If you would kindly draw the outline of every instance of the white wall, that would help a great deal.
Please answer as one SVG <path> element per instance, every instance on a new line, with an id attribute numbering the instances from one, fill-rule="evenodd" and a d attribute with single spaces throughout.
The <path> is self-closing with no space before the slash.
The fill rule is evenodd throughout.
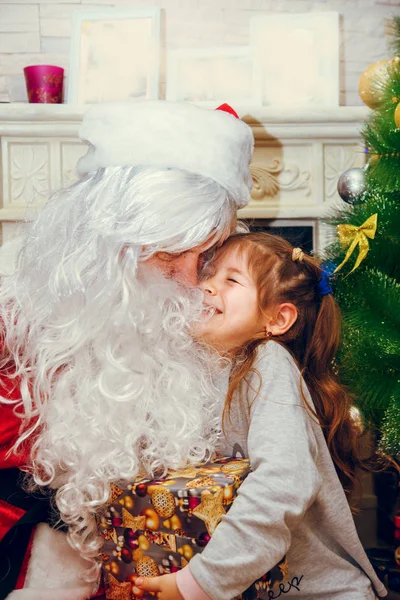
<path id="1" fill-rule="evenodd" d="M 357 92 L 358 79 L 362 70 L 372 62 L 389 57 L 390 53 L 387 42 L 386 21 L 394 15 L 400 15 L 400 0 L 113 0 L 72 0 L 68 2 L 61 0 L 30 2 L 26 0 L 0 0 L 0 101 L 6 102 L 27 101 L 22 69 L 29 64 L 54 64 L 68 69 L 72 12 L 77 9 L 115 6 L 136 7 L 160 6 L 163 10 L 163 48 L 200 47 L 227 45 L 246 45 L 249 41 L 249 17 L 255 14 L 273 12 L 338 11 L 341 17 L 341 105 L 361 105 Z M 162 76 L 162 95 L 165 88 L 165 75 Z"/>

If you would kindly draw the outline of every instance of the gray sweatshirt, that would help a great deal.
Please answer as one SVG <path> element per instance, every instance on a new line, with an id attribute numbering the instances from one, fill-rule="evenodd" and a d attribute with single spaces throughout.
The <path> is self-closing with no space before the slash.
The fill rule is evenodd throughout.
<path id="1" fill-rule="evenodd" d="M 255 366 L 263 381 L 255 374 L 250 375 L 248 383 L 235 397 L 219 452 L 223 456 L 249 456 L 252 471 L 238 490 L 238 495 L 229 512 L 220 523 L 207 547 L 190 561 L 190 571 L 203 590 L 214 600 L 232 600 L 274 566 L 286 553 L 289 571 L 284 588 L 275 592 L 271 599 L 277 597 L 300 600 L 367 600 L 386 596 L 387 592 L 377 577 L 360 543 L 346 498 L 337 475 L 320 426 L 306 408 L 300 392 L 301 376 L 292 356 L 280 344 L 270 341 L 259 347 Z M 311 404 L 311 398 L 303 381 L 304 394 Z"/>

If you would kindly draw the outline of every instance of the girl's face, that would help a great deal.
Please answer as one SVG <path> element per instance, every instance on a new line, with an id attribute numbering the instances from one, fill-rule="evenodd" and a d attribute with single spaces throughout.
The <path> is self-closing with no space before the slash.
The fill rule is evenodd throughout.
<path id="1" fill-rule="evenodd" d="M 216 309 L 214 314 L 205 322 L 196 327 L 196 336 L 202 339 L 219 351 L 225 353 L 236 349 L 256 336 L 265 333 L 265 317 L 260 312 L 258 302 L 258 291 L 246 264 L 246 252 L 239 253 L 237 248 L 231 248 L 218 253 L 212 265 L 214 270 L 213 275 L 201 282 L 200 287 L 205 293 L 204 303 Z"/>

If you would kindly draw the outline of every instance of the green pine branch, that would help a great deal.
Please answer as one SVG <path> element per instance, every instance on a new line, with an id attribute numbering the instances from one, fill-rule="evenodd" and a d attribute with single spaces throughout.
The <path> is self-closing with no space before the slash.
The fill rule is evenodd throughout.
<path id="1" fill-rule="evenodd" d="M 336 365 L 342 380 L 354 396 L 366 422 L 381 428 L 381 446 L 385 451 L 398 455 L 400 451 L 400 131 L 395 122 L 395 109 L 400 102 L 400 16 L 393 19 L 393 49 L 399 56 L 388 63 L 388 81 L 377 81 L 375 87 L 382 99 L 381 105 L 371 113 L 362 131 L 367 150 L 366 188 L 354 204 L 340 209 L 327 221 L 333 225 L 352 225 L 353 229 L 360 228 L 373 213 L 378 215 L 375 239 L 368 239 L 369 251 L 359 267 L 350 274 L 360 250 L 357 246 L 348 261 L 334 276 L 332 281 L 335 296 L 342 310 L 343 320 L 342 342 L 336 361 Z M 343 248 L 338 240 L 327 249 L 327 257 L 338 266 L 343 261 L 348 248 Z"/>

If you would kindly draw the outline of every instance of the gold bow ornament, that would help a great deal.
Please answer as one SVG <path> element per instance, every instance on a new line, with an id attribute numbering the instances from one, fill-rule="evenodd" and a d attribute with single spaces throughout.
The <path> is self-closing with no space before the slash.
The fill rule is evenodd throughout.
<path id="1" fill-rule="evenodd" d="M 338 272 L 345 264 L 347 262 L 358 245 L 359 247 L 359 253 L 355 263 L 348 275 L 358 268 L 361 263 L 366 257 L 369 250 L 369 243 L 368 239 L 374 239 L 377 228 L 378 213 L 371 215 L 360 227 L 349 224 L 338 224 L 337 229 L 339 240 L 343 248 L 349 247 L 345 257 L 341 264 L 335 269 L 334 273 Z"/>

